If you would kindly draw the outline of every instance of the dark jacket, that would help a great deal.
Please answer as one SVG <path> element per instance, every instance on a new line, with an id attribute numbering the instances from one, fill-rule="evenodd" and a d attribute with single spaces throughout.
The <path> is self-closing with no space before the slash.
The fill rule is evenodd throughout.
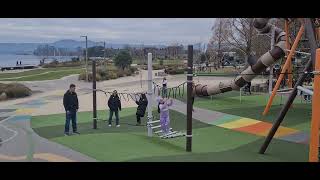
<path id="1" fill-rule="evenodd" d="M 146 99 L 140 98 L 139 101 L 136 101 L 137 106 L 138 104 L 136 115 L 138 115 L 142 117 L 144 117 L 146 109 L 148 104 L 148 100 Z"/>
<path id="2" fill-rule="evenodd" d="M 78 109 L 79 109 L 79 105 L 77 95 L 74 91 L 73 93 L 68 90 L 64 95 L 63 102 L 64 107 L 66 111 L 74 111 Z"/>
<path id="3" fill-rule="evenodd" d="M 119 98 L 119 96 L 117 96 L 111 95 L 108 101 L 108 106 L 111 111 L 116 111 L 120 110 L 121 112 L 121 102 Z"/>

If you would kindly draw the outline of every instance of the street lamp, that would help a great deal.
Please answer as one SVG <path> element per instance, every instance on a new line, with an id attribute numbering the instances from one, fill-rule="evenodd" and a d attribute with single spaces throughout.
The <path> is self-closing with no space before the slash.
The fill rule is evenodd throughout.
<path id="1" fill-rule="evenodd" d="M 87 36 L 80 36 L 80 38 L 83 37 L 85 37 L 86 41 L 86 57 L 85 62 L 86 76 L 86 81 L 88 81 L 88 71 L 87 67 L 88 63 L 87 65 L 88 58 L 88 54 L 87 41 Z"/>

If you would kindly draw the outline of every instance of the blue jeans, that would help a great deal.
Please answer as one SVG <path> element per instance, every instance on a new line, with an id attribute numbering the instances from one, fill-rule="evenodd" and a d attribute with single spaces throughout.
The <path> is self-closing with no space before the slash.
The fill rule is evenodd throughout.
<path id="1" fill-rule="evenodd" d="M 113 115 L 113 111 L 115 113 L 116 119 L 116 125 L 119 125 L 119 111 L 117 110 L 118 111 L 114 111 L 110 110 L 109 113 L 109 124 L 111 124 Z"/>
<path id="2" fill-rule="evenodd" d="M 163 87 L 162 92 L 162 97 L 167 97 L 167 88 L 165 87 Z"/>
<path id="3" fill-rule="evenodd" d="M 65 131 L 63 132 L 68 133 L 69 133 L 69 131 L 70 119 L 72 122 L 72 126 L 73 132 L 77 132 L 77 123 L 76 112 L 74 109 L 73 111 L 69 111 L 69 113 L 66 112 L 66 118 L 65 127 Z"/>

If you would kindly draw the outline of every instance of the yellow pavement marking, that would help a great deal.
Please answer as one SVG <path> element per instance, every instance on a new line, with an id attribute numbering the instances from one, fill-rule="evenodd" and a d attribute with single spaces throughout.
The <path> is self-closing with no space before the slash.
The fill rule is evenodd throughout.
<path id="1" fill-rule="evenodd" d="M 247 126 L 261 122 L 261 121 L 256 120 L 248 118 L 241 118 L 241 119 L 234 121 L 218 125 L 220 127 L 226 128 L 229 129 L 233 129 L 242 127 Z"/>
<path id="2" fill-rule="evenodd" d="M 294 129 L 281 126 L 280 126 L 274 136 L 274 137 L 278 138 L 279 137 L 284 136 L 298 132 L 300 131 Z M 256 133 L 258 134 L 256 135 L 267 136 L 267 134 L 268 134 L 270 130 L 265 131 L 260 133 Z"/>
<path id="3" fill-rule="evenodd" d="M 30 115 L 36 110 L 32 108 L 19 108 L 21 109 L 18 109 L 14 112 L 18 115 Z"/>
<path id="4" fill-rule="evenodd" d="M 50 153 L 38 153 L 33 155 L 33 158 L 45 160 L 49 162 L 74 162 L 74 161 L 65 157 L 58 155 Z M 26 155 L 22 156 L 9 156 L 0 154 L 0 160 L 9 160 L 13 161 L 26 160 L 27 158 L 27 156 Z"/>

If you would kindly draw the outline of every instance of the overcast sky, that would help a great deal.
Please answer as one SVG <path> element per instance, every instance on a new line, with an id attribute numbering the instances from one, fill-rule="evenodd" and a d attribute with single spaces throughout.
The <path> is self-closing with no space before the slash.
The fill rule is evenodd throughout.
<path id="1" fill-rule="evenodd" d="M 29 18 L 18 19 L 12 18 L 0 18 L 0 42 L 3 43 L 8 42 L 12 43 L 33 42 L 48 43 L 63 39 L 67 39 L 80 40 L 80 35 L 87 35 L 89 40 L 98 41 L 106 41 L 110 43 L 165 44 L 180 43 L 185 44 L 203 42 L 208 42 L 211 34 L 211 30 L 214 20 L 213 18 L 178 18 L 174 19 L 168 18 L 86 18 L 48 18 L 37 18 L 33 19 Z"/>

